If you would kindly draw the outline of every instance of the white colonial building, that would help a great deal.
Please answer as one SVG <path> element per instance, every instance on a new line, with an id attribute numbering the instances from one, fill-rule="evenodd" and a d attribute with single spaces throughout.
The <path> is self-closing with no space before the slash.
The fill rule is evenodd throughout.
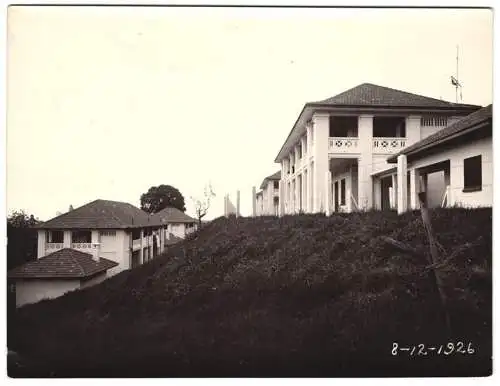
<path id="1" fill-rule="evenodd" d="M 307 103 L 304 107 L 275 160 L 281 167 L 281 178 L 279 182 L 279 214 L 326 212 L 341 211 L 349 212 L 357 210 L 396 208 L 397 171 L 393 164 L 388 162 L 388 158 L 455 123 L 464 117 L 478 110 L 480 106 L 453 103 L 366 83 L 323 101 Z M 442 198 L 437 194 L 436 203 Z"/>
<path id="2" fill-rule="evenodd" d="M 253 188 L 253 215 L 261 216 L 264 215 L 279 215 L 279 182 L 281 178 L 281 171 L 279 171 L 265 178 L 260 185 L 261 190 L 257 193 Z"/>
<path id="3" fill-rule="evenodd" d="M 98 199 L 54 218 L 37 226 L 38 234 L 37 260 L 25 264 L 10 271 L 8 275 L 9 279 L 15 282 L 16 302 L 18 306 L 48 298 L 55 298 L 69 291 L 93 285 L 121 271 L 136 267 L 149 261 L 161 253 L 170 245 L 181 240 L 188 234 L 196 229 L 195 220 L 176 209 L 167 208 L 156 214 L 151 215 L 128 203 Z"/>

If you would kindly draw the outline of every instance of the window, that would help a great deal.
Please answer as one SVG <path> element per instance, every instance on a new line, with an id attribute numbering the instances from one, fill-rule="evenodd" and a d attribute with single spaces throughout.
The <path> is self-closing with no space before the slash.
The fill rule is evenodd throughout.
<path id="1" fill-rule="evenodd" d="M 104 231 L 100 231 L 100 234 L 101 236 L 114 237 L 116 236 L 116 231 L 112 230 L 108 230 Z"/>
<path id="2" fill-rule="evenodd" d="M 393 117 L 379 116 L 373 118 L 373 137 L 382 138 L 402 138 L 406 137 L 406 121 L 405 117 Z"/>
<path id="3" fill-rule="evenodd" d="M 447 117 L 445 116 L 425 116 L 421 117 L 421 126 L 438 126 L 442 127 L 447 126 L 448 122 L 447 121 Z"/>
<path id="4" fill-rule="evenodd" d="M 274 189 L 279 189 L 279 181 L 274 181 Z"/>
<path id="5" fill-rule="evenodd" d="M 47 240 L 46 238 L 47 243 L 63 243 L 64 241 L 64 232 L 59 230 L 54 230 L 56 231 L 48 231 L 46 232 Z"/>
<path id="6" fill-rule="evenodd" d="M 346 203 L 346 181 L 347 180 L 343 179 L 341 181 L 341 198 L 340 196 L 341 201 L 340 203 L 341 205 L 345 205 Z"/>
<path id="7" fill-rule="evenodd" d="M 141 229 L 137 228 L 136 228 L 132 230 L 132 239 L 135 240 L 140 239 L 140 233 Z"/>
<path id="8" fill-rule="evenodd" d="M 72 233 L 71 237 L 72 243 L 91 243 L 91 231 L 85 230 L 80 230 L 76 231 L 72 231 Z"/>
<path id="9" fill-rule="evenodd" d="M 466 192 L 480 191 L 482 187 L 482 170 L 481 155 L 476 156 L 464 159 L 464 187 L 463 191 Z"/>
<path id="10" fill-rule="evenodd" d="M 329 137 L 358 137 L 358 116 L 329 116 Z"/>

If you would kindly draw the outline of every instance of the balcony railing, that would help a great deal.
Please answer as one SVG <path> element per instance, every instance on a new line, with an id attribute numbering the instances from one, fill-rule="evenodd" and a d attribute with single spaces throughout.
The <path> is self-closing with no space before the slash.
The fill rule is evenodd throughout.
<path id="1" fill-rule="evenodd" d="M 92 247 L 92 243 L 72 243 L 71 246 L 71 248 L 76 249 L 83 249 L 83 250 L 87 249 L 91 249 Z"/>
<path id="2" fill-rule="evenodd" d="M 359 137 L 329 137 L 329 151 L 336 153 L 359 153 L 358 143 L 359 145 Z"/>
<path id="3" fill-rule="evenodd" d="M 63 248 L 63 243 L 47 243 L 46 245 L 46 249 L 49 250 L 58 250 Z"/>
<path id="4" fill-rule="evenodd" d="M 402 137 L 386 138 L 382 138 L 373 138 L 373 142 L 372 151 L 374 153 L 386 154 L 390 154 L 398 152 L 403 149 L 406 145 L 406 138 Z"/>

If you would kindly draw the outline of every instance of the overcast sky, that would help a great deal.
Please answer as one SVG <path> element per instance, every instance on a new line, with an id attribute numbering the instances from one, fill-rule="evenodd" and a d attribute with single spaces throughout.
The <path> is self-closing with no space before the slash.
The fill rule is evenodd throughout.
<path id="1" fill-rule="evenodd" d="M 140 195 L 156 184 L 171 184 L 185 196 L 189 215 L 194 213 L 189 196 L 202 194 L 205 183 L 211 181 L 217 196 L 207 218 L 223 215 L 223 195 L 240 189 L 242 215 L 251 214 L 251 187 L 280 168 L 273 161 L 305 103 L 330 97 L 362 83 L 368 82 L 429 96 L 454 101 L 456 92 L 449 82 L 456 65 L 456 45 L 460 46 L 459 77 L 463 84 L 463 102 L 484 105 L 492 103 L 492 14 L 490 10 L 284 9 L 265 9 L 69 7 L 10 7 L 8 17 L 7 210 L 23 209 L 46 221 L 58 211 L 66 211 L 70 204 L 77 207 L 98 198 L 130 202 L 138 207 Z"/>

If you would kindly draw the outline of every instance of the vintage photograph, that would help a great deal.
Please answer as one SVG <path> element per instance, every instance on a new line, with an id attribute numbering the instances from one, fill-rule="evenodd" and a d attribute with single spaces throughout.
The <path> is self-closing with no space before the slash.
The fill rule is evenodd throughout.
<path id="1" fill-rule="evenodd" d="M 493 374 L 492 308 L 493 104 L 493 10 L 488 8 L 406 8 L 207 6 L 59 6 L 11 5 L 7 11 L 6 205 L 7 371 L 10 378 L 143 378 L 216 377 L 258 378 L 318 377 L 341 378 L 388 377 L 487 377 Z"/>

